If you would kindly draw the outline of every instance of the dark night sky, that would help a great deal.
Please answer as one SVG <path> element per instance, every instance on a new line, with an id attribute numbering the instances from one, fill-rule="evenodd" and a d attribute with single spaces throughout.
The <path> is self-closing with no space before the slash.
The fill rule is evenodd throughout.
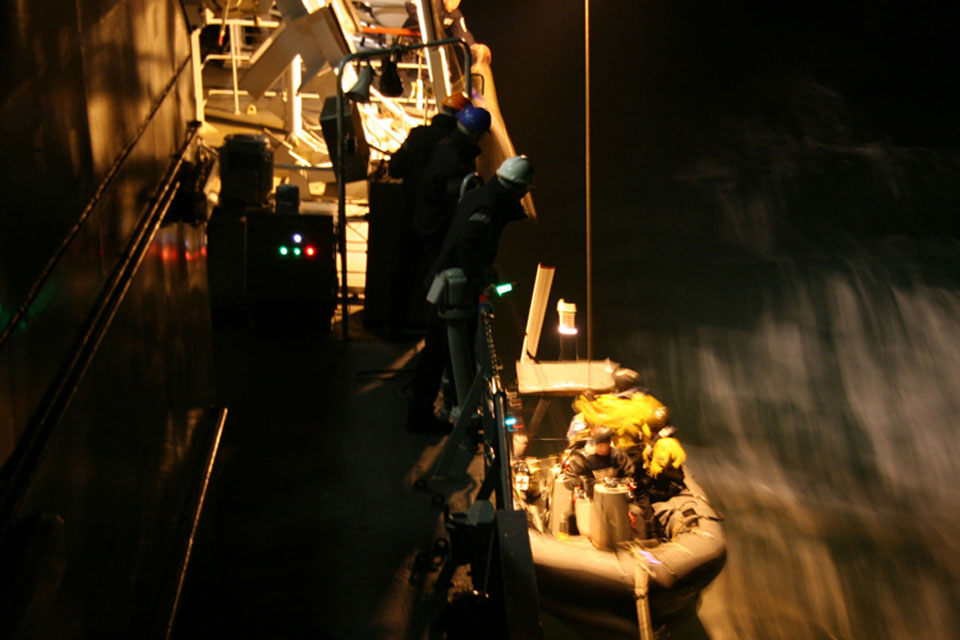
<path id="1" fill-rule="evenodd" d="M 594 279 L 620 277 L 640 263 L 701 256 L 710 251 L 772 255 L 818 251 L 823 245 L 894 233 L 960 234 L 955 205 L 960 199 L 960 144 L 957 28 L 960 9 L 909 3 L 858 2 L 792 5 L 716 2 L 616 0 L 591 3 L 591 79 Z M 500 106 L 517 149 L 535 160 L 539 224 L 508 230 L 502 243 L 501 272 L 517 281 L 531 280 L 537 260 L 560 267 L 553 294 L 585 304 L 584 185 L 583 3 L 540 0 L 464 0 L 462 7 L 477 40 L 490 44 Z"/>
<path id="2" fill-rule="evenodd" d="M 501 244 L 501 275 L 527 284 L 529 292 L 537 261 L 560 267 L 553 288 L 554 296 L 575 300 L 582 305 L 584 300 L 584 170 L 583 7 L 577 2 L 558 3 L 493 1 L 480 3 L 475 1 L 462 3 L 469 26 L 479 41 L 488 43 L 493 53 L 492 65 L 501 109 L 517 151 L 533 158 L 537 173 L 535 197 L 539 218 L 536 226 L 524 224 L 507 230 Z M 524 314 L 527 299 L 525 294 L 510 310 L 516 324 Z"/>

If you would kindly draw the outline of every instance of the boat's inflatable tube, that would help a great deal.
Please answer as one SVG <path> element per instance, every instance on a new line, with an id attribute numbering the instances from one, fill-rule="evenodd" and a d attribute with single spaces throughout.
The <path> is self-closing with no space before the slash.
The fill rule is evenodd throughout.
<path id="1" fill-rule="evenodd" d="M 545 606 L 594 625 L 612 629 L 632 619 L 635 623 L 633 602 L 637 570 L 648 571 L 650 576 L 650 606 L 654 618 L 663 618 L 677 613 L 695 603 L 699 593 L 722 569 L 726 554 L 726 545 L 718 514 L 709 504 L 700 486 L 688 471 L 685 475 L 686 490 L 667 501 L 654 503 L 654 516 L 670 539 L 652 547 L 636 542 L 619 544 L 614 550 L 599 550 L 583 536 L 555 536 L 530 530 L 530 541 L 542 600 Z"/>

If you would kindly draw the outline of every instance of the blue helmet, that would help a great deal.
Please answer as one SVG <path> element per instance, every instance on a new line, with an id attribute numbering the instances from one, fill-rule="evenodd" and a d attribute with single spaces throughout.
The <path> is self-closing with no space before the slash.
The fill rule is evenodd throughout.
<path id="1" fill-rule="evenodd" d="M 458 112 L 456 117 L 462 126 L 470 133 L 486 132 L 489 131 L 491 123 L 491 114 L 485 109 L 471 105 L 467 105 Z"/>

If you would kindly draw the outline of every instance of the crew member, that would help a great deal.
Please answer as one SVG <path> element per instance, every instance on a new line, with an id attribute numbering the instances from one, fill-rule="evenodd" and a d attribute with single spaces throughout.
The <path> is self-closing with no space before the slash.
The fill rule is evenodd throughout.
<path id="1" fill-rule="evenodd" d="M 527 157 L 520 155 L 505 160 L 497 171 L 496 176 L 483 186 L 466 193 L 459 205 L 438 257 L 431 271 L 432 276 L 450 267 L 460 267 L 466 275 L 470 292 L 476 302 L 487 286 L 496 282 L 492 275 L 492 266 L 496 256 L 500 237 L 504 228 L 509 222 L 526 218 L 520 200 L 533 186 L 533 165 Z M 449 358 L 445 324 L 435 311 L 430 316 L 424 350 L 420 353 L 415 370 L 407 423 L 407 431 L 449 431 L 449 424 L 444 425 L 433 415 L 433 404 L 438 393 L 443 372 Z"/>
<path id="2" fill-rule="evenodd" d="M 457 113 L 471 103 L 469 97 L 462 91 L 450 95 L 442 102 L 440 111 L 436 114 L 429 125 L 420 125 L 412 129 L 398 151 L 393 154 L 389 162 L 389 173 L 391 177 L 403 179 L 406 204 L 412 209 L 415 203 L 417 186 L 433 151 L 441 140 L 453 131 L 457 123 Z"/>
<path id="3" fill-rule="evenodd" d="M 436 259 L 459 200 L 462 182 L 465 177 L 475 172 L 476 158 L 482 152 L 478 144 L 483 135 L 489 130 L 491 121 L 490 113 L 485 109 L 468 105 L 457 113 L 457 123 L 452 132 L 438 143 L 425 167 L 418 188 L 413 227 L 420 234 L 428 264 L 432 264 Z"/>
<path id="4" fill-rule="evenodd" d="M 461 267 L 464 271 L 471 291 L 477 298 L 488 285 L 497 283 L 491 268 L 497 254 L 500 236 L 507 223 L 526 218 L 520 201 L 533 187 L 533 164 L 524 154 L 506 159 L 498 169 L 494 179 L 481 187 L 467 192 L 457 209 L 432 272 L 437 273 L 451 267 Z"/>
<path id="5" fill-rule="evenodd" d="M 677 429 L 667 424 L 669 412 L 661 402 L 638 386 L 639 376 L 629 370 L 620 370 L 614 376 L 618 393 L 603 394 L 595 397 L 589 394 L 578 396 L 574 403 L 575 414 L 568 432 L 571 447 L 578 447 L 589 437 L 591 430 L 602 426 L 613 431 L 614 444 L 633 461 L 636 471 L 635 478 L 638 486 L 637 501 L 642 506 L 645 519 L 649 521 L 651 501 L 663 500 L 677 493 L 683 486 L 683 465 L 685 453 L 677 438 L 672 437 Z"/>
<path id="6" fill-rule="evenodd" d="M 654 437 L 665 427 L 669 414 L 668 409 L 656 398 L 648 393 L 646 389 L 631 386 L 637 381 L 635 377 L 625 373 L 615 377 L 618 392 L 594 396 L 589 393 L 578 396 L 573 403 L 576 413 L 571 422 L 567 436 L 572 443 L 590 432 L 584 429 L 589 425 L 595 428 L 601 425 L 611 428 L 615 434 L 615 444 L 625 450 L 641 445 L 651 444 Z"/>
<path id="7" fill-rule="evenodd" d="M 676 495 L 685 487 L 683 466 L 686 456 L 684 449 L 677 439 L 670 435 L 675 432 L 675 427 L 669 426 L 661 430 L 653 439 L 652 443 L 645 446 L 642 456 L 643 463 L 642 472 L 637 473 L 636 477 L 640 494 L 646 496 L 649 501 L 653 502 L 666 500 Z"/>
<path id="8" fill-rule="evenodd" d="M 591 436 L 587 445 L 582 449 L 575 449 L 564 462 L 562 480 L 571 489 L 577 486 L 583 486 L 588 496 L 592 495 L 593 486 L 596 481 L 608 478 L 633 478 L 635 471 L 633 463 L 625 453 L 612 445 L 613 431 L 606 427 L 600 427 Z"/>
<path id="9" fill-rule="evenodd" d="M 392 277 L 391 300 L 387 321 L 387 337 L 400 337 L 406 323 L 411 295 L 416 286 L 418 272 L 424 260 L 424 251 L 420 236 L 412 230 L 418 187 L 426 166 L 438 143 L 455 129 L 457 123 L 456 114 L 470 103 L 468 96 L 462 92 L 450 94 L 443 102 L 440 111 L 428 125 L 421 125 L 413 128 L 398 151 L 392 155 L 389 164 L 389 174 L 393 177 L 402 179 L 403 208 L 401 212 L 398 233 L 399 258 Z M 430 266 L 436 256 L 432 256 L 426 266 Z"/>

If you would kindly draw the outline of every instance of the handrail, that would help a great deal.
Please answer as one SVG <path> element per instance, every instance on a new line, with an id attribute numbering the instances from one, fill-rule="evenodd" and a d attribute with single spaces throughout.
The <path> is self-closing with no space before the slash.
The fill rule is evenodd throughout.
<path id="1" fill-rule="evenodd" d="M 480 325 L 483 335 L 482 343 L 478 343 L 478 362 L 484 354 L 486 362 L 479 362 L 486 371 L 490 382 L 484 394 L 484 400 L 488 405 L 488 409 L 495 433 L 488 443 L 494 447 L 497 461 L 497 477 L 492 480 L 497 497 L 497 508 L 509 511 L 516 509 L 513 502 L 511 470 L 511 439 L 507 431 L 506 418 L 506 394 L 500 379 L 501 363 L 497 353 L 493 333 L 493 322 L 494 314 L 488 305 L 484 305 L 479 315 Z M 484 424 L 485 433 L 490 425 Z"/>
<path id="2" fill-rule="evenodd" d="M 188 127 L 186 137 L 120 259 L 101 292 L 65 362 L 45 393 L 37 411 L 31 418 L 4 467 L 0 495 L 0 537 L 9 526 L 37 470 L 57 425 L 68 407 L 116 313 L 151 244 L 176 193 L 179 183 L 177 176 L 187 150 L 192 143 L 199 129 L 199 123 L 195 122 Z"/>
<path id="3" fill-rule="evenodd" d="M 161 92 L 147 117 L 138 129 L 131 141 L 122 149 L 76 221 L 62 241 L 60 246 L 45 266 L 22 302 L 0 334 L 0 350 L 9 339 L 14 329 L 30 308 L 42 288 L 63 256 L 118 173 L 121 167 L 142 137 L 167 96 L 176 84 L 181 74 L 191 60 L 191 56 L 187 56 L 174 73 L 172 78 Z"/>
<path id="4" fill-rule="evenodd" d="M 379 34 L 413 37 L 420 37 L 420 31 L 410 29 L 375 26 L 361 26 L 361 33 L 372 35 L 381 35 Z"/>
<path id="5" fill-rule="evenodd" d="M 203 459 L 204 463 L 193 494 L 185 513 L 188 517 L 185 524 L 188 529 L 185 533 L 182 547 L 177 550 L 177 558 L 176 585 L 171 596 L 171 601 L 161 603 L 162 623 L 162 633 L 156 634 L 168 640 L 172 635 L 192 553 L 194 543 L 207 492 L 228 412 L 227 407 L 220 407 L 217 411 L 214 429 L 210 437 Z"/>

